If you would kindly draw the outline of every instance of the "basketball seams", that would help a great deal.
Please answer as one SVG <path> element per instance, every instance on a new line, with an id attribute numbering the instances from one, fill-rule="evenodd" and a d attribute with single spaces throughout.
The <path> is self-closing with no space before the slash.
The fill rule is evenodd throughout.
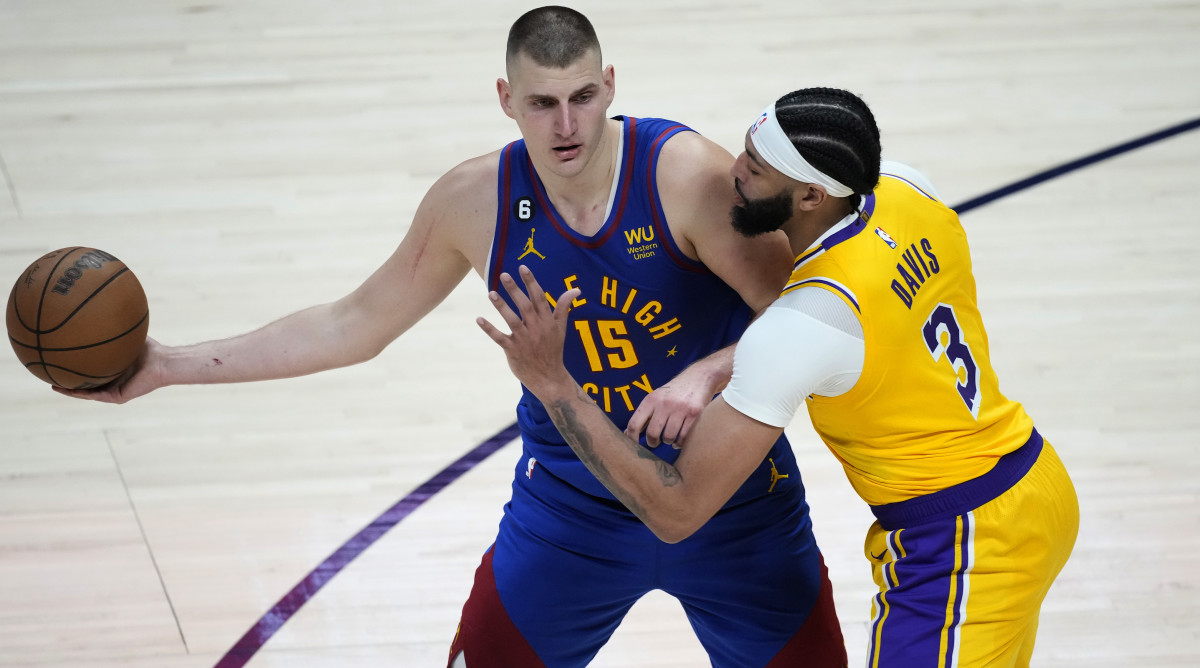
<path id="1" fill-rule="evenodd" d="M 44 372 L 51 383 L 58 384 L 54 379 L 47 367 L 41 346 L 41 320 L 46 294 L 51 284 L 51 279 L 55 274 L 61 265 L 70 255 L 76 251 L 82 250 L 82 247 L 73 247 L 65 253 L 62 256 L 47 275 L 42 287 L 42 293 L 39 299 L 35 323 L 37 328 L 34 332 L 36 338 L 38 358 Z"/>
<path id="2" fill-rule="evenodd" d="M 119 277 L 129 271 L 127 266 L 123 266 L 120 270 L 99 286 L 90 294 L 79 303 L 72 312 L 65 317 L 58 325 L 52 328 L 38 331 L 39 334 L 49 334 L 54 332 L 61 328 L 83 308 L 86 304 L 106 287 Z M 39 328 L 41 324 L 39 319 Z"/>
<path id="3" fill-rule="evenodd" d="M 83 378 L 106 379 L 110 380 L 120 376 L 123 371 L 114 374 L 96 375 L 86 374 L 63 366 L 50 363 L 35 362 L 25 363 L 26 368 L 33 366 L 51 367 Z"/>
<path id="4" fill-rule="evenodd" d="M 99 249 L 78 246 L 58 249 L 39 258 L 18 279 L 9 294 L 8 338 L 22 364 L 35 376 L 54 385 L 79 389 L 98 387 L 119 377 L 140 353 L 149 323 L 149 310 L 144 290 L 133 271 L 117 258 Z M 63 295 L 63 300 L 51 296 L 51 292 Z"/>
<path id="5" fill-rule="evenodd" d="M 10 341 L 25 348 L 48 352 L 66 352 L 82 350 L 106 344 L 120 339 L 135 331 L 145 323 L 148 317 L 148 309 L 134 326 L 123 332 L 105 340 L 78 346 L 61 348 L 55 348 L 29 345 L 16 340 L 10 335 Z M 59 367 L 74 373 L 74 371 L 65 367 Z"/>

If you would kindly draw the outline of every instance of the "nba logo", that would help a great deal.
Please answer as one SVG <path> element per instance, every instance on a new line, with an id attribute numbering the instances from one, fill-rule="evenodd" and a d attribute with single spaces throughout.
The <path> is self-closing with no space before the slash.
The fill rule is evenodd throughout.
<path id="1" fill-rule="evenodd" d="M 882 228 L 877 227 L 874 232 L 893 249 L 897 249 L 897 244 L 892 237 L 885 232 Z"/>
<path id="2" fill-rule="evenodd" d="M 750 130 L 750 134 L 754 135 L 760 126 L 767 121 L 768 114 L 765 111 L 756 122 L 752 126 Z"/>
<path id="3" fill-rule="evenodd" d="M 527 469 L 526 474 L 527 478 L 531 479 L 534 468 L 536 465 L 537 461 L 534 457 L 530 457 L 527 462 Z"/>

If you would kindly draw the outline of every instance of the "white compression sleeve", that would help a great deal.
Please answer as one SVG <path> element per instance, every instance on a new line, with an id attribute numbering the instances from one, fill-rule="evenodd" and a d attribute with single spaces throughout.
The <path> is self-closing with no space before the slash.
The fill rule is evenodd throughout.
<path id="1" fill-rule="evenodd" d="M 852 310 L 841 299 L 821 287 L 802 288 L 780 298 L 752 323 L 736 346 L 732 379 L 722 394 L 726 402 L 740 412 L 763 423 L 782 428 L 789 423 L 807 395 L 838 396 L 853 387 L 861 373 L 865 351 L 861 326 Z"/>

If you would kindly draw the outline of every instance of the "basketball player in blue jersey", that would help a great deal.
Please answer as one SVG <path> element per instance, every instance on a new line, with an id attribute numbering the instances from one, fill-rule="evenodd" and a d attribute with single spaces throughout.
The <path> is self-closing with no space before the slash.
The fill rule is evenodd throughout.
<path id="1" fill-rule="evenodd" d="M 864 545 L 879 591 L 873 600 L 868 667 L 1027 666 L 1033 651 L 1041 602 L 1071 553 L 1080 522 L 1074 488 L 1060 460 L 1021 405 L 1000 393 L 979 311 L 965 234 L 955 212 L 945 206 L 922 174 L 901 164 L 880 162 L 879 134 L 872 113 L 859 97 L 838 89 L 806 89 L 787 95 L 768 107 L 747 131 L 745 150 L 734 165 L 733 227 L 750 236 L 785 230 L 795 259 L 792 277 L 779 298 L 749 327 L 737 346 L 733 376 L 723 393 L 703 410 L 676 460 L 659 459 L 628 438 L 642 427 L 635 421 L 622 434 L 557 360 L 565 333 L 577 328 L 580 291 L 573 286 L 549 302 L 528 263 L 520 267 L 525 293 L 507 273 L 500 278 L 509 302 L 493 293 L 492 300 L 512 332 L 508 336 L 481 318 L 480 327 L 505 350 L 511 367 L 528 390 L 543 401 L 550 417 L 579 457 L 614 494 L 666 542 L 687 541 L 742 487 L 804 402 L 814 426 L 876 517 Z"/>
<path id="2" fill-rule="evenodd" d="M 438 304 L 473 269 L 495 291 L 501 275 L 524 262 L 561 287 L 580 289 L 567 364 L 609 424 L 623 430 L 631 421 L 646 428 L 647 452 L 670 461 L 698 414 L 732 373 L 732 345 L 755 311 L 768 305 L 783 286 L 791 262 L 783 234 L 746 238 L 729 227 L 727 202 L 733 195 L 730 154 L 680 124 L 659 119 L 606 117 L 615 92 L 613 68 L 602 66 L 600 47 L 588 20 L 573 10 L 548 6 L 523 15 L 509 31 L 506 78 L 496 82 L 500 103 L 523 137 L 499 151 L 463 162 L 437 181 L 419 206 L 410 230 L 391 258 L 351 294 L 334 303 L 309 308 L 239 337 L 173 349 L 149 341 L 140 370 L 114 389 L 71 395 L 120 402 L 171 384 L 235 382 L 301 375 L 370 359 Z M 665 546 L 588 471 L 557 432 L 538 398 L 526 391 L 517 411 L 524 446 L 496 541 L 482 558 L 447 665 L 480 668 L 578 667 L 588 664 L 638 598 L 656 588 L 678 598 L 714 667 L 845 667 L 846 656 L 826 571 L 812 533 L 804 492 L 788 442 L 778 435 L 716 518 L 687 541 Z"/>

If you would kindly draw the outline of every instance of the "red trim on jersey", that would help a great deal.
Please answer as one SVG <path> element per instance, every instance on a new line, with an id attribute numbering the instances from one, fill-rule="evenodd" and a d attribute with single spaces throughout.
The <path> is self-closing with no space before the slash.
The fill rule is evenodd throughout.
<path id="1" fill-rule="evenodd" d="M 476 573 L 474 583 L 470 596 L 464 605 L 458 631 L 451 645 L 447 666 L 452 667 L 455 659 L 461 652 L 465 654 L 469 668 L 544 668 L 544 664 L 522 635 L 504 608 L 496 587 L 492 562 L 494 546 L 485 553 Z"/>
<path id="2" fill-rule="evenodd" d="M 792 638 L 768 664 L 765 668 L 789 668 L 801 666 L 809 668 L 844 668 L 849 664 L 839 621 L 836 614 L 832 592 L 832 587 L 822 555 L 821 560 L 821 591 L 804 624 Z"/>
<path id="3" fill-rule="evenodd" d="M 507 231 L 511 214 L 511 204 L 510 200 L 511 192 L 511 151 L 514 144 L 510 143 L 503 149 L 500 164 L 502 187 L 501 197 L 498 208 L 499 226 L 496 234 L 497 244 L 492 260 L 491 270 L 488 281 L 488 290 L 493 291 L 498 291 L 500 269 L 506 248 Z"/>
<path id="4" fill-rule="evenodd" d="M 624 174 L 618 183 L 617 202 L 614 213 L 607 221 L 602 236 L 591 238 L 585 238 L 562 221 L 557 212 L 550 203 L 542 181 L 533 166 L 531 160 L 527 157 L 530 173 L 534 175 L 534 191 L 542 210 L 546 212 L 548 218 L 561 235 L 575 245 L 591 249 L 597 248 L 605 244 L 617 230 L 628 198 L 629 185 L 636 154 L 634 150 L 636 139 L 636 119 L 629 117 L 629 132 L 622 157 Z"/>

